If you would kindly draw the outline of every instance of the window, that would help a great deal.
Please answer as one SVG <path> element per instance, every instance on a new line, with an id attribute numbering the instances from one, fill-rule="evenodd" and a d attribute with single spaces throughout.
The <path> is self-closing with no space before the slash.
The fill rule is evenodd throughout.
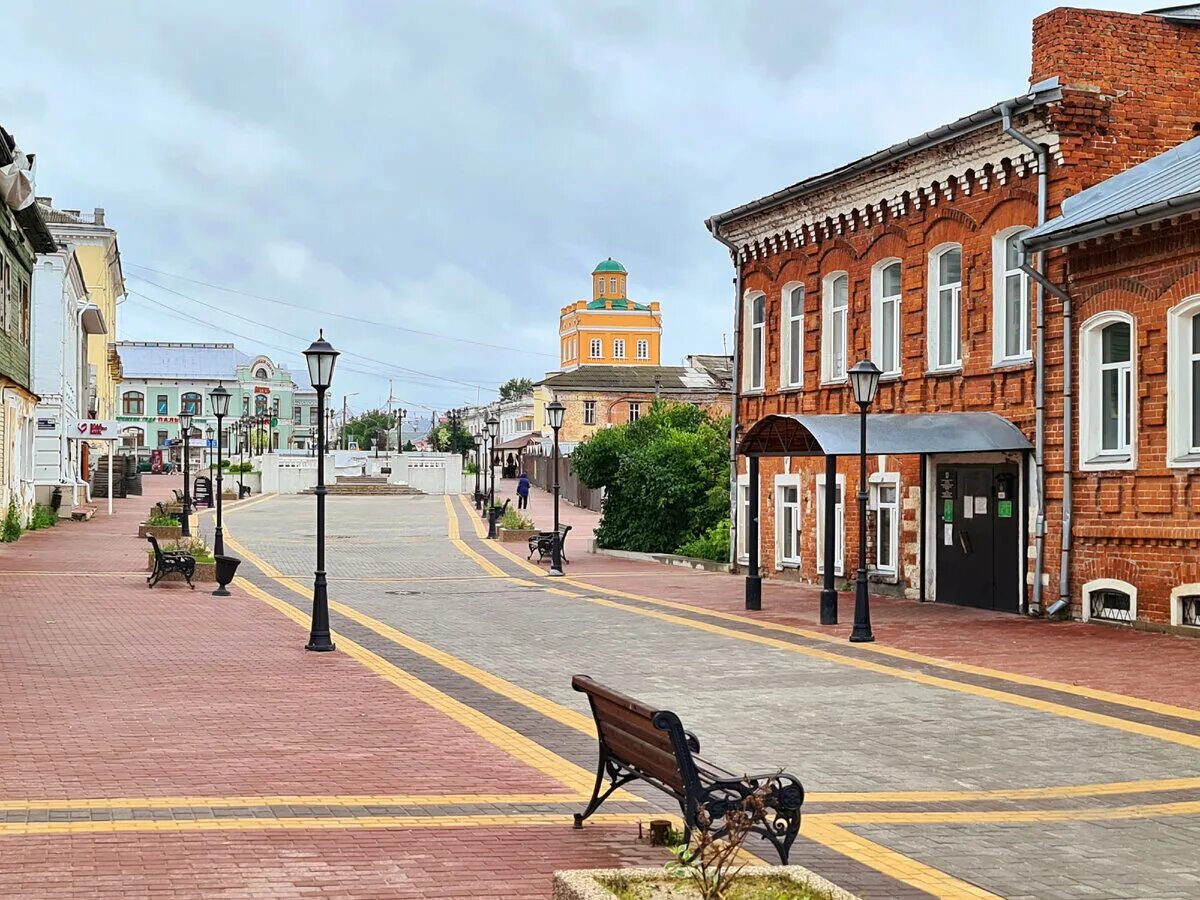
<path id="1" fill-rule="evenodd" d="M 836 485 L 836 503 L 834 513 L 834 573 L 839 576 L 844 574 L 844 506 L 843 499 L 845 479 L 843 475 L 838 475 Z M 813 526 L 817 536 L 816 547 L 817 558 L 816 562 L 818 574 L 824 573 L 825 523 L 825 475 L 817 475 L 816 480 L 816 520 Z"/>
<path id="2" fill-rule="evenodd" d="M 931 286 L 928 316 L 928 338 L 930 345 L 930 365 L 932 369 L 953 369 L 961 367 L 961 335 L 960 320 L 962 289 L 962 254 L 960 245 L 954 244 L 937 248 L 930 254 L 929 281 Z"/>
<path id="3" fill-rule="evenodd" d="M 596 401 L 592 400 L 585 400 L 583 407 L 583 423 L 586 425 L 592 425 L 596 424 Z"/>
<path id="4" fill-rule="evenodd" d="M 617 279 L 614 275 L 614 277 L 610 277 L 609 283 L 610 293 L 614 297 L 618 295 L 617 283 Z"/>
<path id="5" fill-rule="evenodd" d="M 302 422 L 302 409 L 298 405 L 294 405 L 293 410 L 293 423 L 296 425 L 300 425 Z"/>
<path id="6" fill-rule="evenodd" d="M 255 378 L 259 380 L 268 380 L 268 374 L 265 368 L 260 367 L 256 370 L 255 374 Z"/>
<path id="7" fill-rule="evenodd" d="M 848 293 L 849 281 L 847 272 L 832 273 L 825 278 L 823 286 L 822 352 L 822 382 L 844 381 L 846 376 L 848 305 Z"/>
<path id="8" fill-rule="evenodd" d="M 603 277 L 597 278 L 597 291 L 599 296 L 604 296 L 605 292 L 605 281 Z"/>
<path id="9" fill-rule="evenodd" d="M 267 411 L 267 395 L 263 394 L 256 394 L 254 398 L 255 411 L 255 415 L 264 415 Z"/>
<path id="10" fill-rule="evenodd" d="M 1137 621 L 1137 589 L 1131 584 L 1113 579 L 1097 579 L 1083 585 L 1083 607 L 1082 611 L 1084 620 L 1100 620 L 1127 623 Z"/>
<path id="11" fill-rule="evenodd" d="M 804 327 L 803 322 L 805 292 L 803 285 L 793 284 L 784 286 L 782 298 L 782 327 L 780 331 L 781 349 L 781 388 L 802 386 L 803 376 Z"/>
<path id="12" fill-rule="evenodd" d="M 242 415 L 249 415 L 250 403 L 249 396 L 244 395 L 242 399 Z"/>
<path id="13" fill-rule="evenodd" d="M 182 395 L 181 400 L 181 412 L 190 413 L 195 416 L 203 415 L 202 400 L 199 393 L 191 392 L 187 392 Z"/>
<path id="14" fill-rule="evenodd" d="M 629 412 L 628 419 L 630 423 L 635 422 L 640 418 L 640 402 L 629 402 Z"/>
<path id="15" fill-rule="evenodd" d="M 280 401 L 279 397 L 274 397 L 271 404 L 272 410 L 272 414 L 275 418 L 279 418 L 280 408 Z"/>
<path id="16" fill-rule="evenodd" d="M 12 277 L 11 266 L 7 258 L 0 251 L 0 326 L 6 330 L 9 326 L 9 303 Z"/>
<path id="17" fill-rule="evenodd" d="M 141 392 L 133 391 L 129 391 L 122 394 L 122 413 L 125 415 L 144 415 L 144 396 Z"/>
<path id="18" fill-rule="evenodd" d="M 784 475 L 776 477 L 776 513 L 775 518 L 776 568 L 798 567 L 801 561 L 800 552 L 800 505 L 799 501 L 800 485 L 798 475 Z"/>
<path id="19" fill-rule="evenodd" d="M 872 269 L 872 356 L 884 375 L 899 375 L 901 368 L 901 333 L 900 326 L 901 304 L 901 260 L 892 259 L 880 262 Z"/>
<path id="20" fill-rule="evenodd" d="M 1086 322 L 1081 329 L 1080 368 L 1081 397 L 1080 402 L 1081 465 L 1085 468 L 1132 468 L 1134 461 L 1136 398 L 1133 387 L 1134 359 L 1134 323 L 1132 317 L 1122 312 L 1113 311 L 1099 314 Z"/>
<path id="21" fill-rule="evenodd" d="M 881 481 L 872 485 L 872 490 L 876 512 L 875 569 L 881 573 L 892 575 L 897 574 L 897 551 L 899 540 L 899 524 L 898 485 L 895 481 Z"/>
<path id="22" fill-rule="evenodd" d="M 314 406 L 309 408 L 309 424 L 313 426 L 317 425 L 318 423 L 317 415 L 318 411 L 316 406 Z"/>
<path id="23" fill-rule="evenodd" d="M 648 344 L 648 340 L 638 340 L 636 346 L 637 360 L 649 360 Z"/>
<path id="24" fill-rule="evenodd" d="M 621 360 L 625 359 L 625 341 L 622 339 L 616 339 L 613 343 L 613 355 L 615 359 Z"/>
<path id="25" fill-rule="evenodd" d="M 1188 595 L 1180 597 L 1180 624 L 1191 626 L 1200 626 L 1200 594 L 1195 595 Z"/>
<path id="26" fill-rule="evenodd" d="M 20 285 L 20 338 L 23 344 L 28 344 L 30 339 L 30 286 L 28 282 L 22 281 Z"/>
<path id="27" fill-rule="evenodd" d="M 122 429 L 121 436 L 122 446 L 134 448 L 144 446 L 144 432 L 141 428 L 133 427 Z"/>
<path id="28" fill-rule="evenodd" d="M 1023 225 L 1001 231 L 993 240 L 993 277 L 994 361 L 999 363 L 1028 359 L 1032 352 L 1030 279 L 1019 267 L 1021 260 L 1019 239 L 1027 229 Z"/>
<path id="29" fill-rule="evenodd" d="M 737 520 L 736 535 L 737 553 L 739 561 L 744 562 L 748 561 L 748 545 L 747 541 L 748 521 L 750 512 L 749 497 L 749 475 L 742 474 L 738 476 L 737 487 Z"/>
<path id="30" fill-rule="evenodd" d="M 747 308 L 749 326 L 746 330 L 747 337 L 746 346 L 746 365 L 744 371 L 745 389 L 749 391 L 763 390 L 764 384 L 765 344 L 765 296 L 761 293 L 748 297 Z"/>
<path id="31" fill-rule="evenodd" d="M 601 339 L 592 339 L 590 343 L 590 357 L 594 359 L 599 359 L 602 355 Z"/>
<path id="32" fill-rule="evenodd" d="M 159 394 L 156 398 L 156 414 L 159 416 L 170 416 L 168 396 Z"/>
<path id="33" fill-rule="evenodd" d="M 169 432 L 161 430 L 157 432 L 157 437 L 156 446 L 161 448 L 165 445 L 169 438 Z"/>
<path id="34" fill-rule="evenodd" d="M 1200 296 L 1195 296 L 1169 310 L 1167 340 L 1168 390 L 1168 463 L 1174 465 L 1200 466 Z"/>

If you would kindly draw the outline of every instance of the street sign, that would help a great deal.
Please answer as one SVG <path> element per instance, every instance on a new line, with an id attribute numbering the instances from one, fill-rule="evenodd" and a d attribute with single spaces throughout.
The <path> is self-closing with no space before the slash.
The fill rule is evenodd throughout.
<path id="1" fill-rule="evenodd" d="M 67 432 L 70 437 L 78 439 L 95 440 L 119 440 L 121 424 L 115 420 L 74 420 L 69 424 Z"/>

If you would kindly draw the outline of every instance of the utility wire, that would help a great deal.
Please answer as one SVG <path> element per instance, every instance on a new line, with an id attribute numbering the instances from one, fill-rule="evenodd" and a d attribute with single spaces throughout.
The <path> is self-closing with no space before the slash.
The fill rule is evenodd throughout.
<path id="1" fill-rule="evenodd" d="M 557 358 L 554 354 L 485 342 L 454 336 L 408 328 L 390 323 L 371 320 L 350 315 L 327 311 L 287 301 L 255 294 L 134 263 L 125 262 L 126 266 L 241 296 L 278 304 L 283 306 L 378 327 L 386 328 L 417 335 L 472 345 L 550 358 Z M 135 278 L 154 284 L 141 276 L 134 275 Z"/>

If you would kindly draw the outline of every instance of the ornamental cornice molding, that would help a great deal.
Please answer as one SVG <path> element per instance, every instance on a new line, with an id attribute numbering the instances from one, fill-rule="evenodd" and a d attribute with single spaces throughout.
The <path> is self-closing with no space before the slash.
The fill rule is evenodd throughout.
<path id="1" fill-rule="evenodd" d="M 781 252 L 827 241 L 900 218 L 913 211 L 953 201 L 957 196 L 969 196 L 1036 173 L 1036 155 L 995 127 L 979 130 L 956 141 L 928 149 L 898 163 L 886 164 L 849 180 L 821 188 L 762 213 L 737 220 L 723 227 L 726 238 L 738 247 L 739 263 L 763 259 Z M 1055 162 L 1063 162 L 1059 137 L 1043 119 L 1030 115 L 1019 127 L 1030 138 L 1047 146 Z"/>

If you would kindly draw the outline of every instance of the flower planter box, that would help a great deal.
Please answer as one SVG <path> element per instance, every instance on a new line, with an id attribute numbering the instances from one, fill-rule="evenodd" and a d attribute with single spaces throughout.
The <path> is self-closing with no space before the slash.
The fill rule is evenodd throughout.
<path id="1" fill-rule="evenodd" d="M 143 540 L 149 536 L 154 536 L 159 542 L 180 540 L 182 529 L 180 525 L 169 526 L 165 525 L 158 525 L 154 526 L 141 524 L 138 531 L 138 537 Z"/>
<path id="2" fill-rule="evenodd" d="M 514 542 L 528 545 L 529 538 L 537 536 L 540 532 L 536 529 L 509 529 L 501 527 L 498 530 L 498 539 L 502 542 Z"/>
<path id="3" fill-rule="evenodd" d="M 666 875 L 662 868 L 628 868 L 624 869 L 579 870 L 556 872 L 553 877 L 553 900 L 613 900 L 617 896 L 604 882 L 614 880 L 654 884 L 654 889 L 646 893 L 646 897 L 664 900 L 677 897 L 693 900 L 701 895 L 690 888 L 690 881 Z M 790 865 L 746 869 L 737 884 L 750 887 L 756 881 L 764 882 L 762 897 L 767 900 L 779 895 L 778 879 L 786 879 L 794 883 L 797 889 L 808 887 L 813 900 L 857 900 L 856 897 L 801 866 Z"/>
<path id="4" fill-rule="evenodd" d="M 215 562 L 197 562 L 192 579 L 193 583 L 216 583 Z M 172 572 L 163 577 L 160 583 L 176 581 L 181 582 L 186 581 L 180 573 Z M 148 559 L 146 571 L 153 571 L 153 557 Z"/>

